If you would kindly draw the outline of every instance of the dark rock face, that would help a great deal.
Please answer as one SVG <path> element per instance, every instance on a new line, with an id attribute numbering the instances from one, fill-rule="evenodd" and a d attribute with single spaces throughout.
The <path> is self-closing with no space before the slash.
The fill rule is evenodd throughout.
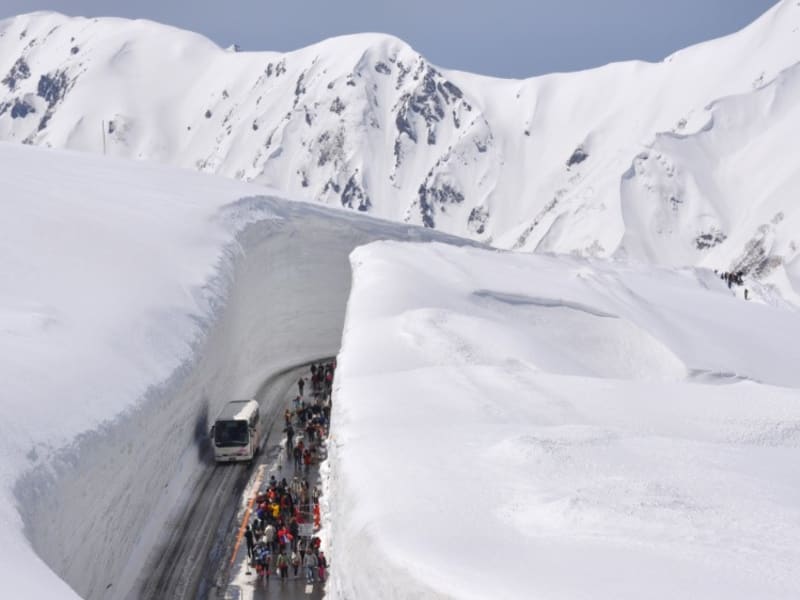
<path id="1" fill-rule="evenodd" d="M 731 272 L 750 276 L 759 279 L 766 277 L 774 270 L 782 265 L 784 261 L 783 257 L 772 253 L 768 240 L 778 222 L 783 219 L 783 214 L 779 213 L 771 224 L 765 224 L 760 226 L 752 238 L 747 242 L 741 255 L 732 263 Z"/>
<path id="2" fill-rule="evenodd" d="M 457 99 L 461 99 L 463 96 L 462 90 L 455 85 L 449 81 L 445 81 L 440 84 L 444 89 Z"/>
<path id="3" fill-rule="evenodd" d="M 350 177 L 341 195 L 341 202 L 342 206 L 353 209 L 354 208 L 361 212 L 366 212 L 371 208 L 372 204 L 368 195 L 361 186 L 356 179 L 357 172 Z"/>
<path id="4" fill-rule="evenodd" d="M 295 98 L 294 101 L 293 106 L 296 107 L 300 99 L 307 91 L 304 80 L 305 80 L 305 72 L 300 74 L 296 82 L 295 87 L 294 94 Z"/>
<path id="5" fill-rule="evenodd" d="M 334 133 L 330 131 L 325 131 L 317 137 L 316 143 L 318 155 L 317 166 L 322 167 L 331 162 L 338 167 L 340 163 L 344 160 L 343 150 L 345 142 L 345 136 L 344 129 L 340 129 Z"/>
<path id="6" fill-rule="evenodd" d="M 489 217 L 489 213 L 487 209 L 481 205 L 472 209 L 469 215 L 467 224 L 468 230 L 475 234 L 480 235 L 484 234 Z"/>
<path id="7" fill-rule="evenodd" d="M 438 208 L 441 212 L 445 212 L 447 204 L 461 204 L 465 199 L 463 193 L 456 189 L 451 183 L 434 181 L 433 183 L 423 183 L 418 190 L 418 201 L 422 222 L 425 227 L 431 228 L 435 228 L 435 221 L 434 217 Z"/>
<path id="8" fill-rule="evenodd" d="M 375 71 L 381 74 L 387 75 L 391 75 L 391 68 L 384 62 L 381 61 L 375 64 Z"/>
<path id="9" fill-rule="evenodd" d="M 15 99 L 14 103 L 11 108 L 10 115 L 13 119 L 21 118 L 25 118 L 28 114 L 35 113 L 35 108 L 30 104 L 23 100 Z"/>
<path id="10" fill-rule="evenodd" d="M 556 191 L 554 198 L 548 202 L 536 216 L 531 224 L 530 223 L 518 238 L 511 250 L 517 250 L 523 247 L 527 242 L 529 238 L 544 219 L 557 208 L 561 199 L 567 191 L 563 188 Z"/>
<path id="11" fill-rule="evenodd" d="M 346 106 L 342 100 L 337 96 L 331 103 L 330 107 L 330 111 L 335 113 L 340 116 L 344 110 L 345 110 Z"/>
<path id="12" fill-rule="evenodd" d="M 579 164 L 585 161 L 590 155 L 584 150 L 582 146 L 578 146 L 570 157 L 566 163 L 567 167 Z"/>
<path id="13" fill-rule="evenodd" d="M 406 77 L 411 71 L 410 67 L 407 67 L 402 61 L 398 60 L 396 64 L 398 68 L 399 72 L 396 84 L 396 90 L 399 90 L 403 85 Z"/>
<path id="14" fill-rule="evenodd" d="M 341 186 L 332 179 L 329 179 L 326 183 L 323 189 L 323 193 L 327 193 L 331 189 L 338 194 L 341 190 Z"/>
<path id="15" fill-rule="evenodd" d="M 722 231 L 713 228 L 711 231 L 702 233 L 695 238 L 695 245 L 698 250 L 706 250 L 714 247 L 725 241 L 727 237 Z"/>
<path id="16" fill-rule="evenodd" d="M 396 115 L 395 122 L 399 135 L 407 135 L 415 144 L 417 141 L 417 137 L 416 132 L 409 121 L 408 110 L 400 109 Z M 410 95 L 406 93 L 401 100 L 401 102 L 407 105 Z"/>
<path id="17" fill-rule="evenodd" d="M 15 91 L 18 81 L 26 79 L 31 76 L 30 68 L 24 58 L 19 57 L 2 81 L 11 91 Z"/>
<path id="18" fill-rule="evenodd" d="M 437 140 L 436 132 L 438 123 L 444 120 L 446 114 L 445 107 L 461 102 L 466 110 L 471 110 L 471 106 L 463 101 L 463 92 L 456 86 L 447 80 L 433 67 L 427 66 L 422 72 L 415 75 L 415 79 L 420 82 L 413 92 L 404 94 L 399 101 L 395 122 L 399 135 L 407 135 L 415 144 L 419 140 L 413 122 L 421 118 L 427 131 L 426 140 L 429 145 L 435 145 Z M 460 126 L 456 113 L 452 111 L 456 128 Z M 401 76 L 405 75 L 401 70 Z"/>
<path id="19" fill-rule="evenodd" d="M 48 107 L 52 109 L 59 101 L 63 99 L 67 91 L 69 83 L 67 75 L 64 71 L 55 71 L 55 72 L 42 75 L 39 80 L 37 88 L 37 95 L 42 98 L 48 103 Z"/>

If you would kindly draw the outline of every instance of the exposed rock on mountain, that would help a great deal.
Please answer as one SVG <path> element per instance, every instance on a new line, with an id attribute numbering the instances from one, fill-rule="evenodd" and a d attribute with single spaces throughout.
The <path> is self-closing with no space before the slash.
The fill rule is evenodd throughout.
<path id="1" fill-rule="evenodd" d="M 777 242 L 763 247 L 769 263 L 794 264 L 797 253 L 786 232 L 796 225 L 791 199 L 798 191 L 788 148 L 771 154 L 768 136 L 798 130 L 795 65 L 800 61 L 800 5 L 784 0 L 749 27 L 730 36 L 680 51 L 659 63 L 628 62 L 577 73 L 551 75 L 523 80 L 502 80 L 439 69 L 396 37 L 371 34 L 335 38 L 288 54 L 225 51 L 201 36 L 147 21 L 70 18 L 56 13 L 34 13 L 0 21 L 0 139 L 163 162 L 281 188 L 299 197 L 471 237 L 505 248 L 625 257 L 668 264 L 706 264 L 726 269 L 739 261 L 761 229 L 780 209 L 786 218 L 774 228 Z M 746 139 L 764 138 L 763 148 L 746 163 L 716 138 L 719 130 L 743 153 L 753 151 Z M 758 187 L 740 185 L 748 172 Z"/>

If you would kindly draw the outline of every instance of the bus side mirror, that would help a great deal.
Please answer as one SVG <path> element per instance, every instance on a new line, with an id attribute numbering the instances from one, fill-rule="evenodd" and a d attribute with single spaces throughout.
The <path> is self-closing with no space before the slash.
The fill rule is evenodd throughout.
<path id="1" fill-rule="evenodd" d="M 214 437 L 215 427 L 215 425 L 213 425 L 210 429 L 209 435 L 212 439 Z"/>

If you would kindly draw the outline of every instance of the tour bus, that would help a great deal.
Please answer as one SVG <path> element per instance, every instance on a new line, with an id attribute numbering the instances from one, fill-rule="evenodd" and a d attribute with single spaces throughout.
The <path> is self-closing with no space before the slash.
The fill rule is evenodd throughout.
<path id="1" fill-rule="evenodd" d="M 219 462 L 246 461 L 251 461 L 261 446 L 261 427 L 259 409 L 259 404 L 254 400 L 230 401 L 220 413 L 211 429 L 215 460 Z"/>

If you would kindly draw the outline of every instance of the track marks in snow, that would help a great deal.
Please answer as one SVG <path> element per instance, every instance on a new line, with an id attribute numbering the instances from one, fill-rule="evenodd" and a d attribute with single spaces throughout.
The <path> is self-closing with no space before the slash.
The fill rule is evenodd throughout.
<path id="1" fill-rule="evenodd" d="M 606 312 L 587 305 L 562 299 L 554 299 L 499 292 L 488 290 L 477 290 L 473 295 L 479 298 L 487 298 L 515 306 L 523 306 L 560 307 L 572 309 L 584 312 L 594 316 L 600 317 L 617 318 L 617 315 Z"/>

